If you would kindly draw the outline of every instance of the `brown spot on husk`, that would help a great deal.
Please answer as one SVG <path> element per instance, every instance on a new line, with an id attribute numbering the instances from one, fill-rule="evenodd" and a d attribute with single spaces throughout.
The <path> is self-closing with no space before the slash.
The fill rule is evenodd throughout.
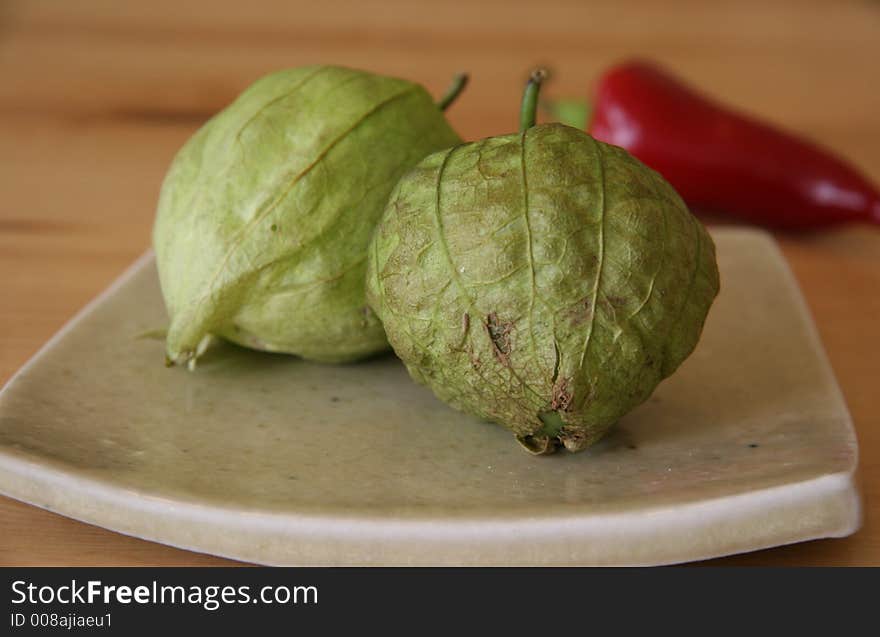
<path id="1" fill-rule="evenodd" d="M 588 323 L 592 317 L 592 299 L 588 297 L 585 297 L 572 306 L 566 311 L 569 316 L 572 325 L 579 326 Z"/>
<path id="2" fill-rule="evenodd" d="M 513 328 L 512 324 L 508 322 L 501 322 L 494 311 L 487 316 L 486 328 L 493 346 L 493 350 L 496 357 L 502 365 L 509 366 L 509 354 L 511 353 L 510 334 Z"/>
<path id="3" fill-rule="evenodd" d="M 554 411 L 567 411 L 572 402 L 572 395 L 568 388 L 568 380 L 560 377 L 554 384 L 551 397 L 551 403 L 550 408 Z"/>

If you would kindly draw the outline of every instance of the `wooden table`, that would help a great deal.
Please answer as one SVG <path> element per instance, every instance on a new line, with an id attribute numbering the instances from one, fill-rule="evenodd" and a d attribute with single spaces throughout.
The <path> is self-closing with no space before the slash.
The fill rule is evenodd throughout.
<path id="1" fill-rule="evenodd" d="M 550 95 L 584 96 L 602 68 L 632 53 L 656 58 L 717 97 L 829 144 L 880 182 L 880 88 L 875 64 L 880 58 L 880 1 L 772 3 L 766 0 L 586 3 L 574 0 L 422 2 L 395 0 L 378 9 L 371 1 L 324 0 L 320 3 L 151 0 L 148 4 L 100 0 L 12 2 L 0 9 L 0 288 L 0 382 L 5 382 L 66 320 L 148 247 L 159 184 L 174 152 L 197 127 L 258 76 L 275 68 L 320 62 L 345 64 L 419 80 L 438 94 L 455 71 L 470 70 L 472 85 L 449 115 L 466 139 L 508 132 L 515 127 L 519 95 L 525 72 L 538 63 L 551 66 L 555 80 L 546 88 Z M 777 236 L 803 289 L 854 417 L 861 445 L 860 477 L 865 506 L 864 527 L 851 538 L 806 543 L 715 561 L 721 564 L 880 565 L 880 227 L 850 227 L 808 236 Z M 113 564 L 198 565 L 229 563 L 223 560 L 133 539 L 0 497 L 0 564 Z"/>

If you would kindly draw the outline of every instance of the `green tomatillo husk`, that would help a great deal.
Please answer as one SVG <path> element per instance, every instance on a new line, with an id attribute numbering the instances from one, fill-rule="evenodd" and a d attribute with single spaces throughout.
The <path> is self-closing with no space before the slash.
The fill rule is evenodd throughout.
<path id="1" fill-rule="evenodd" d="M 388 347 L 381 324 L 365 303 L 364 280 L 367 247 L 375 225 L 398 178 L 428 154 L 460 142 L 429 94 L 417 83 L 329 65 L 278 71 L 257 81 L 207 123 L 178 152 L 163 183 L 153 237 L 162 289 L 171 320 L 166 341 L 167 358 L 174 363 L 193 362 L 211 337 L 221 337 L 251 348 L 296 354 L 316 361 L 341 362 L 362 358 Z"/>
<path id="2" fill-rule="evenodd" d="M 384 325 L 388 339 L 414 379 L 429 386 L 438 397 L 458 409 L 506 426 L 530 452 L 547 453 L 560 444 L 579 452 L 601 438 L 624 414 L 647 399 L 661 380 L 671 374 L 694 349 L 720 282 L 711 238 L 667 181 L 620 148 L 599 142 L 580 130 L 560 124 L 534 125 L 534 86 L 527 90 L 521 132 L 460 145 L 430 155 L 400 181 L 391 196 L 371 245 L 367 277 L 368 300 Z"/>

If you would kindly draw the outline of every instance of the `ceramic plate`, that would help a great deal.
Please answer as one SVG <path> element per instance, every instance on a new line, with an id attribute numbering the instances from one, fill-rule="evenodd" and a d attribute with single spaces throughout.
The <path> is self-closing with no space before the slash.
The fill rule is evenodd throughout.
<path id="1" fill-rule="evenodd" d="M 857 448 L 850 417 L 795 282 L 772 239 L 753 230 L 715 230 L 723 286 L 696 352 L 647 402 L 622 420 L 612 435 L 586 453 L 529 457 L 505 430 L 453 411 L 411 380 L 393 355 L 354 365 L 330 366 L 223 345 L 210 351 L 195 372 L 163 366 L 163 343 L 154 333 L 166 323 L 153 257 L 147 254 L 44 347 L 7 385 L 0 396 L 0 491 L 25 502 L 127 534 L 193 550 L 267 564 L 466 564 L 470 565 L 659 564 L 687 561 L 854 532 L 859 522 L 859 499 L 853 484 Z"/>

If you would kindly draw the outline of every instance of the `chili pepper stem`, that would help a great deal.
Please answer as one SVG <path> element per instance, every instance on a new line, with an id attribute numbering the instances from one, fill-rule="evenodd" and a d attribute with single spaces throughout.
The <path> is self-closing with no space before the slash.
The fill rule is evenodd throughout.
<path id="1" fill-rule="evenodd" d="M 537 69 L 531 74 L 524 90 L 521 107 L 520 120 L 520 132 L 524 132 L 536 124 L 538 99 L 539 90 L 542 82 L 547 76 L 546 70 L 542 69 Z"/>
<path id="2" fill-rule="evenodd" d="M 592 114 L 592 106 L 587 100 L 571 98 L 573 99 L 543 100 L 539 101 L 539 109 L 551 118 L 562 124 L 581 130 L 588 130 L 590 121 Z"/>
<path id="3" fill-rule="evenodd" d="M 468 84 L 469 76 L 467 73 L 457 73 L 454 77 L 448 89 L 437 103 L 439 109 L 445 111 L 454 102 Z"/>

